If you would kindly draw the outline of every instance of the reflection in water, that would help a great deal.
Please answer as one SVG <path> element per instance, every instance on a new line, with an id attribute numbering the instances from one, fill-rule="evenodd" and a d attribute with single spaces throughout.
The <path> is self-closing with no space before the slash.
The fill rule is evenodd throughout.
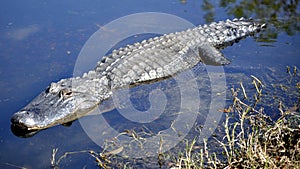
<path id="1" fill-rule="evenodd" d="M 293 1 L 295 0 L 287 0 L 289 1 L 281 0 L 270 1 L 260 0 L 255 1 L 243 0 L 238 2 L 231 0 L 220 0 L 219 7 L 225 8 L 226 13 L 227 11 L 228 16 L 232 16 L 236 18 L 240 18 L 240 17 L 261 19 L 261 21 L 270 25 L 274 29 L 269 29 L 260 34 L 257 40 L 263 42 L 273 42 L 277 39 L 278 33 L 283 32 L 290 36 L 300 32 L 300 27 L 299 23 L 300 19 L 299 7 L 299 0 Z M 206 22 L 213 22 L 216 14 L 214 8 L 215 8 L 214 4 L 212 0 L 204 0 L 202 7 L 203 10 L 206 11 L 204 18 Z"/>
<path id="2" fill-rule="evenodd" d="M 33 136 L 39 132 L 41 130 L 27 130 L 20 127 L 16 125 L 11 124 L 13 125 L 11 125 L 11 130 L 14 135 L 18 137 L 24 138 L 28 138 Z"/>

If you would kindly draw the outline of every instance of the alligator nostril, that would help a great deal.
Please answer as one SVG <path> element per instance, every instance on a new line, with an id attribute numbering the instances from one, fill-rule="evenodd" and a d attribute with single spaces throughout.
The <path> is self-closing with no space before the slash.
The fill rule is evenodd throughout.
<path id="1" fill-rule="evenodd" d="M 15 124 L 20 124 L 21 123 L 21 119 L 25 116 L 31 115 L 30 114 L 30 112 L 26 111 L 20 111 L 16 113 L 11 117 L 11 122 Z"/>
<path id="2" fill-rule="evenodd" d="M 21 117 L 17 114 L 16 114 L 12 116 L 11 119 L 11 123 L 16 124 L 20 124 L 20 121 Z"/>
<path id="3" fill-rule="evenodd" d="M 26 124 L 24 122 L 24 116 L 28 116 L 26 115 L 28 112 L 21 111 L 19 112 L 18 112 L 11 117 L 11 125 L 15 127 L 16 128 L 18 128 L 24 130 L 28 128 Z"/>

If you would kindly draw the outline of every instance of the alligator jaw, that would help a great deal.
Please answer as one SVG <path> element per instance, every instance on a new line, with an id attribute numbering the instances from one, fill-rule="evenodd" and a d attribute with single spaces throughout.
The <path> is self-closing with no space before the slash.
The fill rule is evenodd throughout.
<path id="1" fill-rule="evenodd" d="M 36 129 L 36 130 L 32 128 L 28 128 L 28 126 L 27 126 L 23 123 L 17 122 L 19 121 L 14 121 L 14 117 L 13 119 L 12 117 L 11 130 L 15 136 L 26 138 L 31 137 L 36 134 L 40 131 L 41 131 L 40 129 Z"/>

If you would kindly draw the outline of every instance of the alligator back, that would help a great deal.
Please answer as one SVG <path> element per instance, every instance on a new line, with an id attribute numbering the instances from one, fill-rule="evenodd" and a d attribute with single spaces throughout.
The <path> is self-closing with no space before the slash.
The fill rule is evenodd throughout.
<path id="1" fill-rule="evenodd" d="M 140 83 L 151 81 L 168 77 L 192 67 L 201 62 L 212 65 L 225 65 L 230 63 L 217 49 L 225 47 L 232 44 L 249 35 L 251 35 L 265 27 L 265 24 L 260 24 L 251 20 L 242 18 L 231 20 L 216 22 L 207 25 L 199 26 L 195 28 L 180 32 L 173 33 L 149 39 L 133 45 L 127 45 L 126 47 L 115 50 L 109 55 L 104 57 L 97 65 L 95 71 L 106 77 L 111 88 L 118 88 L 127 85 L 136 85 Z"/>

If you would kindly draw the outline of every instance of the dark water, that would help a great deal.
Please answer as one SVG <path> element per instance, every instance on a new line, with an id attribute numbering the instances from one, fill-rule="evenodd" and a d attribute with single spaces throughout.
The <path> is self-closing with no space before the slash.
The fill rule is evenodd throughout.
<path id="1" fill-rule="evenodd" d="M 59 148 L 58 156 L 65 152 L 91 149 L 100 151 L 100 147 L 91 141 L 82 129 L 78 121 L 74 122 L 71 127 L 57 126 L 41 132 L 30 138 L 19 138 L 10 131 L 10 116 L 24 106 L 46 87 L 50 82 L 72 76 L 74 65 L 81 48 L 91 35 L 103 25 L 120 17 L 139 12 L 160 12 L 172 14 L 185 19 L 196 25 L 237 17 L 254 17 L 271 24 L 265 32 L 253 38 L 248 38 L 234 45 L 223 50 L 224 55 L 233 62 L 224 68 L 228 76 L 228 87 L 238 86 L 242 79 L 233 78 L 230 73 L 240 73 L 246 76 L 254 75 L 262 79 L 269 84 L 274 84 L 284 81 L 288 75 L 285 70 L 287 66 L 300 68 L 300 38 L 299 34 L 300 26 L 300 6 L 298 1 L 287 2 L 276 1 L 269 4 L 262 4 L 249 1 L 233 3 L 229 1 L 206 1 L 202 2 L 194 1 L 125 1 L 71 1 L 67 0 L 53 1 L 42 0 L 38 1 L 32 0 L 22 1 L 13 0 L 1 2 L 0 11 L 0 92 L 0 168 L 13 168 L 17 166 L 29 168 L 50 168 L 50 160 L 53 148 Z M 63 161 L 62 168 L 97 168 L 93 158 L 87 154 L 77 154 Z M 292 89 L 296 82 L 299 82 L 299 76 L 295 76 L 289 84 Z M 285 97 L 287 104 L 292 104 L 297 98 L 296 94 L 294 98 Z M 141 110 L 146 110 L 149 106 L 146 102 Z M 123 121 L 113 121 L 111 125 L 117 125 Z M 110 118 L 108 114 L 107 119 L 114 119 L 114 112 Z M 136 97 L 132 97 L 131 101 L 137 101 Z M 281 91 L 273 91 L 280 95 Z M 132 38 L 132 43 L 136 40 Z"/>

